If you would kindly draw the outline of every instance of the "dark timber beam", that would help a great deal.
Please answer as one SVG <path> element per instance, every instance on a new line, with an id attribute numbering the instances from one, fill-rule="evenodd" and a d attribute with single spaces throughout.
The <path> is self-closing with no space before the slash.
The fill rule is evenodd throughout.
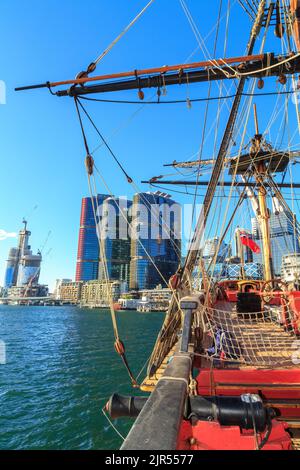
<path id="1" fill-rule="evenodd" d="M 173 185 L 194 186 L 208 186 L 209 182 L 207 181 L 193 181 L 185 180 L 187 181 L 165 180 L 151 180 L 147 181 L 140 181 L 144 184 L 157 185 L 155 184 L 164 185 Z M 228 182 L 218 182 L 216 186 L 232 187 L 230 186 L 239 187 L 257 187 L 257 183 L 251 182 L 246 183 L 242 182 L 234 182 L 236 183 Z M 276 187 L 283 188 L 300 188 L 300 183 L 293 183 L 295 184 L 287 183 L 278 183 Z M 273 188 L 268 182 L 264 182 L 264 185 Z"/>
<path id="2" fill-rule="evenodd" d="M 66 90 L 62 90 L 55 93 L 59 96 L 79 96 L 97 93 L 102 93 L 129 90 L 152 88 L 161 88 L 165 86 L 190 84 L 191 83 L 205 82 L 232 79 L 240 77 L 239 73 L 242 73 L 244 78 L 248 76 L 254 78 L 259 78 L 267 76 L 278 76 L 282 74 L 289 75 L 300 72 L 300 57 L 292 55 L 290 56 L 274 56 L 274 54 L 265 54 L 262 60 L 241 63 L 230 67 L 226 66 L 218 67 L 213 66 L 214 62 L 212 60 L 212 65 L 203 69 L 186 72 L 180 69 L 174 73 L 149 75 L 147 76 L 139 76 L 133 79 L 127 79 L 111 81 L 87 86 L 83 84 L 77 86 L 73 86 Z M 290 59 L 289 61 L 283 64 L 283 60 Z M 265 68 L 269 70 L 260 71 Z"/>

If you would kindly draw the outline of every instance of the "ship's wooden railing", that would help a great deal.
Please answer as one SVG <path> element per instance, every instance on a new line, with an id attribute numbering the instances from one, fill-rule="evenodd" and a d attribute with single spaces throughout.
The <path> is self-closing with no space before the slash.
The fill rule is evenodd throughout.
<path id="1" fill-rule="evenodd" d="M 178 345 L 178 349 L 167 366 L 164 374 L 158 381 L 157 385 L 144 406 L 122 446 L 121 450 L 176 450 L 179 432 L 184 412 L 184 407 L 188 393 L 193 360 L 193 347 L 190 342 L 193 316 L 195 312 L 200 306 L 200 301 L 199 297 L 190 297 L 181 299 L 180 306 L 184 314 L 183 329 L 181 339 Z"/>

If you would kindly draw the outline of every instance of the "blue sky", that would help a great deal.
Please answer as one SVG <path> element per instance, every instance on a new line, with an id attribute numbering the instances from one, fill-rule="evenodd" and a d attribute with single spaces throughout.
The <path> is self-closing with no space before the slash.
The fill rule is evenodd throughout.
<path id="1" fill-rule="evenodd" d="M 75 269 L 81 198 L 89 194 L 84 166 L 85 154 L 73 101 L 68 98 L 57 98 L 50 95 L 47 90 L 14 93 L 15 86 L 72 78 L 104 50 L 145 4 L 147 0 L 87 0 L 83 3 L 78 0 L 31 0 L 27 2 L 12 0 L 2 0 L 0 22 L 0 77 L 7 85 L 7 104 L 0 106 L 1 135 L 0 148 L 1 161 L 0 184 L 0 229 L 15 233 L 19 230 L 23 216 L 28 217 L 29 228 L 32 232 L 31 245 L 35 251 L 42 245 L 51 229 L 51 234 L 45 252 L 52 249 L 43 262 L 41 280 L 52 287 L 56 278 L 74 277 Z M 162 163 L 189 158 L 196 153 L 200 146 L 205 104 L 194 104 L 190 111 L 186 105 L 144 106 L 133 116 L 140 106 L 88 103 L 87 106 L 105 136 L 135 182 L 144 190 L 150 189 L 140 184 L 141 180 L 163 173 Z M 147 12 L 98 66 L 99 74 L 184 62 L 192 54 L 191 61 L 202 60 L 205 56 L 197 48 L 197 43 L 178 0 L 156 0 Z M 219 2 L 188 0 L 188 4 L 203 37 L 207 36 L 206 44 L 209 51 L 213 50 L 214 29 Z M 228 55 L 240 55 L 244 52 L 250 25 L 248 17 L 233 0 L 231 24 Z M 103 146 L 95 155 L 96 162 L 115 194 L 132 196 L 133 191 Z M 168 91 L 168 99 L 206 96 L 206 85 L 194 85 L 189 88 L 172 87 Z M 8 250 L 16 241 L 10 238 L 0 242 L 0 286 L 2 283 Z M 125 99 L 138 99 L 135 91 L 105 97 Z M 96 134 L 88 126 L 88 135 L 92 149 L 99 144 Z M 213 146 L 210 141 L 204 150 L 209 157 Z M 223 44 L 221 39 L 216 56 L 222 56 Z M 262 118 L 262 126 L 269 120 L 270 116 L 268 112 Z M 155 91 L 147 90 L 145 99 L 150 99 Z M 173 194 L 181 202 L 185 202 L 185 197 Z M 208 118 L 212 120 L 215 113 L 213 108 Z M 107 192 L 99 184 L 98 192 Z M 215 84 L 212 91 L 215 95 L 217 89 Z M 220 36 L 224 29 L 223 20 Z"/>

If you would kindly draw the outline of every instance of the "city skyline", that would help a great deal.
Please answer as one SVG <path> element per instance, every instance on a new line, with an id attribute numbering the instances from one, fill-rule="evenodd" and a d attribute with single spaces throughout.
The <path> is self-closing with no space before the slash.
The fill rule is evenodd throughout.
<path id="1" fill-rule="evenodd" d="M 79 232 L 77 260 L 74 265 L 73 273 L 69 278 L 75 281 L 86 281 L 100 279 L 104 279 L 100 275 L 99 267 L 101 264 L 99 256 L 99 244 L 94 223 L 94 215 L 90 197 L 84 197 L 81 202 L 81 211 L 79 225 L 78 223 Z M 276 276 L 280 275 L 282 264 L 281 259 L 283 255 L 292 255 L 300 252 L 299 240 L 294 239 L 294 232 L 291 220 L 289 214 L 286 214 L 282 208 L 274 205 L 274 197 L 272 203 L 272 207 L 273 211 L 270 216 L 271 243 L 273 250 L 273 263 Z M 226 258 L 235 252 L 236 257 L 241 256 L 238 252 L 242 245 L 239 245 L 238 240 L 240 234 L 245 233 L 253 239 L 258 241 L 258 246 L 261 245 L 257 218 L 251 217 L 251 228 L 236 226 L 235 233 L 235 237 L 229 241 L 222 241 L 216 261 L 216 269 L 223 269 L 222 266 Z M 117 241 L 119 237 L 119 221 L 116 233 L 115 233 L 116 227 L 111 227 L 111 221 L 107 220 L 108 213 L 103 215 L 102 211 L 102 207 L 106 207 L 105 202 L 107 201 L 112 208 L 120 207 L 125 204 L 129 204 L 130 210 L 132 201 L 128 201 L 125 197 L 116 199 L 106 194 L 102 194 L 97 197 L 98 200 L 97 209 L 98 220 L 105 220 L 104 232 L 99 231 L 105 243 L 109 242 L 114 239 L 111 234 L 115 234 Z M 90 274 L 85 277 L 79 275 L 79 266 L 85 264 L 79 263 L 79 254 L 82 247 L 80 241 L 82 238 L 86 223 L 88 231 L 92 230 L 92 234 L 93 240 L 89 239 L 87 257 L 90 262 L 90 254 L 91 246 L 95 260 L 87 265 L 95 264 L 96 268 L 89 268 Z M 203 239 L 203 259 L 212 260 L 215 255 L 215 250 L 219 242 L 219 237 Z M 261 264 L 261 253 L 254 253 L 247 247 L 243 245 L 244 255 L 244 262 L 248 264 L 251 272 L 250 264 L 257 265 Z M 132 280 L 130 283 L 129 272 L 126 273 L 127 278 L 123 279 L 122 272 L 113 274 L 112 266 L 111 260 L 107 257 L 108 261 L 110 280 L 125 280 L 132 289 L 138 288 L 138 286 L 134 287 Z M 149 192 L 134 195 L 142 197 L 142 205 L 145 205 L 144 197 L 148 195 L 154 200 L 155 193 Z M 141 240 L 139 251 L 143 250 L 145 259 L 149 260 L 143 248 L 145 240 Z M 5 288 L 7 271 L 5 263 L 3 285 Z M 7 260 L 15 248 L 11 246 L 6 256 Z M 130 232 L 130 226 L 131 220 L 125 223 L 126 229 Z M 130 247 L 131 253 L 128 260 L 129 264 L 132 264 L 132 246 Z M 12 245 L 16 245 L 16 237 L 11 237 Z M 165 234 L 167 228 L 161 228 L 161 235 Z M 57 279 L 62 279 L 62 276 L 57 276 L 54 282 L 54 288 Z M 149 285 L 144 285 L 140 288 L 149 288 Z M 169 227 L 169 221 L 166 221 L 166 227 Z M 110 250 L 112 249 L 113 243 L 110 243 Z M 35 257 L 30 250 L 30 256 Z M 184 230 L 180 231 L 181 235 L 184 234 Z M 156 278 L 153 271 L 151 276 Z M 109 232 L 108 236 L 102 233 Z M 158 280 L 153 287 L 159 284 Z M 162 203 L 163 198 L 158 198 Z M 42 283 L 49 285 L 47 281 Z M 150 223 L 151 230 L 153 233 L 153 229 Z M 151 234 L 149 231 L 150 240 L 151 242 Z M 55 289 L 50 286 L 52 291 Z M 176 202 L 170 199 L 172 203 Z M 120 201 L 123 201 L 119 207 Z M 165 236 L 160 238 L 169 238 Z M 27 222 L 23 218 L 23 222 Z M 30 236 L 32 232 L 28 232 Z M 39 253 L 39 249 L 35 250 Z M 121 274 L 119 278 L 117 274 Z"/>
<path id="2" fill-rule="evenodd" d="M 33 0 L 30 10 L 22 3 L 14 9 L 14 2 L 3 0 L 2 7 L 0 38 L 6 46 L 1 55 L 1 79 L 6 85 L 6 101 L 0 107 L 3 130 L 0 145 L 3 166 L 0 178 L 0 195 L 2 203 L 0 223 L 5 239 L 0 239 L 0 285 L 3 285 L 7 254 L 16 241 L 4 234 L 18 233 L 22 217 L 28 219 L 32 233 L 32 245 L 37 248 L 41 247 L 50 229 L 52 233 L 45 252 L 41 281 L 54 288 L 56 278 L 73 278 L 77 252 L 78 210 L 81 200 L 88 192 L 84 163 L 85 153 L 72 99 L 66 98 L 55 98 L 46 90 L 15 93 L 14 87 L 49 80 L 72 78 L 117 36 L 144 5 L 143 0 L 134 0 L 126 5 L 120 0 L 100 3 L 88 0 L 84 12 L 78 0 L 54 1 L 46 16 L 42 2 Z M 199 152 L 206 103 L 192 103 L 192 108 L 184 102 L 180 105 L 146 106 L 142 101 L 134 105 L 100 104 L 89 103 L 88 108 L 97 120 L 105 137 L 140 190 L 147 191 L 150 187 L 139 182 L 161 173 L 163 163 L 193 159 Z M 100 73 L 113 72 L 200 60 L 206 58 L 191 30 L 178 1 L 170 4 L 168 0 L 154 4 L 145 15 L 103 60 L 99 67 Z M 108 184 L 110 192 L 118 196 L 127 195 L 130 200 L 137 189 L 132 188 L 104 149 L 92 129 L 87 131 L 96 162 Z M 216 3 L 194 2 L 191 6 L 195 21 L 201 24 L 201 32 L 208 50 L 213 51 L 214 31 L 212 21 L 202 22 L 203 16 L 216 17 L 218 8 Z M 246 44 L 250 25 L 247 15 L 241 15 L 240 6 L 232 4 L 231 21 L 238 19 L 240 25 L 239 42 L 229 37 L 232 55 L 240 56 L 240 43 Z M 190 84 L 188 91 L 185 87 L 169 87 L 167 100 L 201 98 L 206 94 L 203 86 Z M 267 129 L 273 108 L 267 98 L 262 112 L 258 104 L 259 122 L 262 130 Z M 202 156 L 215 156 L 215 143 L 211 132 L 207 132 Z M 217 108 L 212 104 L 208 118 L 208 130 L 213 125 Z M 188 195 L 178 193 L 176 188 L 170 193 L 182 204 L 187 201 Z M 156 90 L 145 91 L 145 101 L 157 100 Z M 278 126 L 274 124 L 268 136 L 268 140 L 276 142 L 276 130 Z M 138 100 L 136 92 L 124 92 L 123 99 Z M 275 80 L 266 81 L 264 91 L 274 91 Z M 283 149 L 289 143 L 293 149 L 298 136 L 292 136 L 291 142 L 281 141 Z M 84 25 L 88 25 L 86 34 L 78 40 L 78 33 Z M 216 57 L 223 57 L 223 43 L 216 49 Z M 6 176 L 11 174 L 11 168 L 17 168 L 13 182 Z M 212 95 L 217 97 L 219 89 L 213 84 Z M 296 165 L 292 170 L 296 181 L 299 171 Z M 105 186 L 99 185 L 97 192 L 107 193 Z M 198 200 L 202 201 L 203 189 L 198 189 Z M 230 91 L 232 83 L 227 82 L 223 88 Z M 225 121 L 222 114 L 219 125 L 223 126 Z M 186 41 L 178 41 L 178 36 L 185 37 Z M 10 23 L 15 25 L 14 31 L 9 27 Z M 299 219 L 299 210 L 294 208 Z M 230 103 L 224 103 L 225 110 Z"/>

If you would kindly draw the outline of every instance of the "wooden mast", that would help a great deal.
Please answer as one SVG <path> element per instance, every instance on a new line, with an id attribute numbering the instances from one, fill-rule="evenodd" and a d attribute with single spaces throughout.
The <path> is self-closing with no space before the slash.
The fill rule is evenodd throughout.
<path id="1" fill-rule="evenodd" d="M 234 130 L 241 100 L 241 96 L 246 82 L 246 77 L 242 76 L 239 82 L 235 98 L 233 102 L 231 110 L 218 153 L 204 199 L 203 204 L 203 213 L 200 215 L 190 249 L 187 255 L 184 270 L 185 273 L 188 277 L 192 271 L 196 262 L 199 252 L 199 240 L 201 239 L 202 233 L 207 222 L 213 199 L 214 194 L 218 185 L 219 179 L 230 144 Z M 260 33 L 262 19 L 264 15 L 265 0 L 261 0 L 256 20 L 251 30 L 250 37 L 247 47 L 247 55 L 252 55 L 258 34 Z"/>
<path id="2" fill-rule="evenodd" d="M 191 286 L 191 274 L 194 267 L 199 256 L 201 240 L 211 207 L 214 194 L 218 185 L 220 176 L 233 134 L 240 105 L 242 93 L 246 82 L 246 76 L 241 76 L 237 87 L 236 94 L 231 109 L 219 150 L 204 199 L 203 208 L 197 222 L 196 228 L 192 239 L 190 245 L 181 275 L 181 286 L 178 292 L 172 297 L 165 321 L 163 329 L 158 336 L 154 349 L 149 361 L 148 370 L 148 376 L 152 377 L 155 372 L 168 352 L 178 339 L 178 328 L 182 321 L 182 314 L 178 306 L 178 300 L 189 293 Z M 247 46 L 247 55 L 252 56 L 257 37 L 260 31 L 262 22 L 264 15 L 265 0 L 261 0 L 259 6 L 258 12 L 250 33 L 250 37 Z M 165 333 L 168 329 L 168 339 L 166 342 Z"/>
<path id="3" fill-rule="evenodd" d="M 269 222 L 270 216 L 266 201 L 267 191 L 264 185 L 264 181 L 266 174 L 266 166 L 264 161 L 258 163 L 255 176 L 258 186 L 258 200 L 259 208 L 258 219 L 261 230 L 262 250 L 264 265 L 264 271 L 265 281 L 269 281 L 273 278 L 272 259 L 270 237 L 270 227 Z M 254 110 L 255 130 L 256 132 L 251 150 L 255 156 L 261 149 L 262 136 L 259 132 L 256 104 L 254 104 Z"/>
<path id="4" fill-rule="evenodd" d="M 290 3 L 290 9 L 292 20 L 292 29 L 293 35 L 297 48 L 298 51 L 300 51 L 300 0 L 291 0 Z"/>

